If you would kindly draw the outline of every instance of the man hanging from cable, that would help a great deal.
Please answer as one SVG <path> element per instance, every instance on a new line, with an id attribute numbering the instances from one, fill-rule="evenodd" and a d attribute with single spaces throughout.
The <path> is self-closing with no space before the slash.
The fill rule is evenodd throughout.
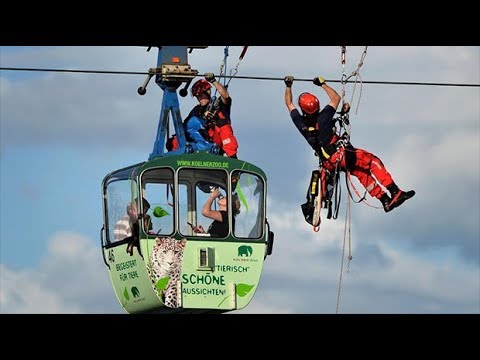
<path id="1" fill-rule="evenodd" d="M 405 191 L 400 190 L 379 158 L 375 155 L 365 150 L 356 148 L 336 134 L 334 116 L 342 97 L 331 87 L 327 85 L 322 77 L 317 77 L 313 80 L 314 84 L 321 87 L 330 98 L 330 102 L 320 111 L 320 103 L 317 97 L 311 93 L 305 92 L 299 96 L 298 101 L 302 114 L 296 108 L 292 100 L 292 85 L 294 80 L 293 76 L 287 76 L 283 79 L 286 85 L 285 94 L 285 102 L 293 122 L 299 131 L 318 155 L 321 165 L 329 171 L 334 171 L 338 164 L 341 170 L 350 173 L 356 177 L 372 197 L 379 199 L 383 206 L 384 211 L 388 212 L 399 206 L 404 202 L 415 195 L 415 190 Z M 349 108 L 347 102 L 342 109 L 342 113 L 347 112 Z M 390 196 L 383 190 L 382 186 L 389 191 Z"/>
<path id="2" fill-rule="evenodd" d="M 186 133 L 187 142 L 197 143 L 210 142 L 218 146 L 220 154 L 225 153 L 228 157 L 237 158 L 238 143 L 231 126 L 231 122 L 230 113 L 232 100 L 226 88 L 220 83 L 216 79 L 213 73 L 206 73 L 205 78 L 197 81 L 192 87 L 191 91 L 193 96 L 197 98 L 198 104 L 191 111 L 183 122 Z M 219 97 L 212 97 L 211 92 L 212 84 L 219 93 Z"/>

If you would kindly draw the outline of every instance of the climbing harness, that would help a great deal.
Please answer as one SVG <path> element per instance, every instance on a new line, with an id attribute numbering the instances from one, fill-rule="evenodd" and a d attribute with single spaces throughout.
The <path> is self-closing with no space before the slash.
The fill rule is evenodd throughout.
<path id="1" fill-rule="evenodd" d="M 335 128 L 335 136 L 337 140 L 333 143 L 323 147 L 320 150 L 320 154 L 316 154 L 319 158 L 319 165 L 318 169 L 313 171 L 307 194 L 307 202 L 301 205 L 305 220 L 312 225 L 315 232 L 318 232 L 321 220 L 321 208 L 327 209 L 327 219 L 337 219 L 341 198 L 341 187 L 339 186 L 340 174 L 340 166 L 343 156 L 338 158 L 332 172 L 323 166 L 323 161 L 327 160 L 334 154 L 338 152 L 342 154 L 349 150 L 348 146 L 350 143 L 350 136 L 346 127 L 347 122 L 349 125 L 348 115 L 348 111 L 334 119 L 340 124 L 340 128 Z"/>
<path id="2" fill-rule="evenodd" d="M 215 126 L 215 118 L 218 112 L 221 99 L 221 97 L 217 97 L 218 96 L 212 96 L 207 106 L 207 108 L 204 114 L 205 124 L 205 128 L 207 128 Z"/>

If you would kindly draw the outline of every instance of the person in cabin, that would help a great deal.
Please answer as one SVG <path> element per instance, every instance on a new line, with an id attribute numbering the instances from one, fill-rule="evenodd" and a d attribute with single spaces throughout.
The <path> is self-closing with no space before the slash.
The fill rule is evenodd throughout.
<path id="1" fill-rule="evenodd" d="M 342 97 L 320 77 L 313 78 L 313 83 L 323 89 L 331 100 L 321 111 L 319 99 L 314 95 L 308 92 L 302 93 L 298 99 L 298 105 L 302 111 L 302 115 L 293 103 L 292 86 L 294 80 L 293 76 L 285 76 L 284 81 L 286 86 L 285 93 L 285 102 L 293 123 L 319 157 L 321 163 L 325 169 L 333 171 L 339 161 L 340 170 L 349 172 L 355 176 L 372 197 L 376 198 L 382 203 L 384 211 L 388 212 L 399 206 L 404 202 L 415 195 L 415 190 L 405 191 L 400 190 L 380 159 L 375 155 L 363 149 L 353 147 L 349 142 L 345 145 L 335 131 L 335 114 Z M 346 103 L 342 109 L 342 113 L 348 112 L 350 106 Z M 383 190 L 388 189 L 390 196 Z"/>
<path id="2" fill-rule="evenodd" d="M 201 79 L 195 82 L 191 90 L 192 96 L 196 97 L 198 104 L 190 112 L 183 122 L 186 135 L 187 142 L 191 142 L 200 143 L 204 141 L 210 142 L 217 145 L 221 153 L 232 158 L 237 158 L 238 142 L 234 134 L 230 117 L 232 100 L 226 88 L 220 83 L 216 79 L 213 73 L 205 73 L 205 79 Z M 212 84 L 218 92 L 219 98 L 211 97 L 211 92 Z"/>
<path id="3" fill-rule="evenodd" d="M 213 220 L 213 221 L 206 232 L 202 225 L 192 226 L 193 231 L 196 233 L 209 233 L 211 236 L 223 238 L 227 236 L 229 231 L 227 206 L 228 202 L 228 198 L 222 195 L 218 188 L 214 188 L 202 209 L 202 215 Z M 237 194 L 232 194 L 232 211 L 233 215 L 232 219 L 233 233 L 235 226 L 235 218 L 240 212 L 240 202 Z M 219 210 L 212 210 L 212 203 L 218 198 L 217 202 Z"/>
<path id="4" fill-rule="evenodd" d="M 137 198 L 134 201 L 127 204 L 126 211 L 126 215 L 116 222 L 114 229 L 114 237 L 115 241 L 128 240 L 127 253 L 133 256 L 133 248 L 139 244 L 139 232 L 140 232 L 138 220 Z M 148 233 L 152 228 L 151 217 L 146 213 L 150 207 L 149 202 L 144 198 L 142 198 L 143 202 L 143 208 L 145 213 L 143 217 L 145 229 Z"/>

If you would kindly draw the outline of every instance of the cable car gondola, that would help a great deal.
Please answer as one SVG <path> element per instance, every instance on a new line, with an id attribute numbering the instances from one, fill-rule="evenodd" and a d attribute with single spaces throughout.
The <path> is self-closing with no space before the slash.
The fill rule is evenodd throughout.
<path id="1" fill-rule="evenodd" d="M 267 179 L 265 173 L 252 163 L 203 151 L 192 151 L 192 146 L 186 142 L 179 110 L 177 90 L 183 82 L 187 85 L 179 92 L 183 97 L 190 82 L 199 73 L 188 65 L 187 50 L 200 47 L 165 46 L 159 48 L 158 67 L 149 71 L 147 81 L 138 90 L 139 94 L 145 94 L 148 82 L 153 77 L 164 92 L 159 124 L 154 149 L 148 160 L 109 173 L 102 181 L 103 211 L 104 222 L 100 234 L 103 260 L 108 269 L 113 287 L 120 304 L 127 313 L 175 313 L 224 312 L 242 309 L 250 303 L 259 285 L 265 259 L 272 253 L 274 235 L 266 218 Z M 202 208 L 213 189 L 218 189 L 227 198 L 228 234 L 198 233 L 193 230 L 200 225 L 207 228 L 211 220 L 202 216 Z M 172 115 L 179 146 L 177 150 L 165 151 L 165 139 L 168 135 L 170 114 Z M 237 216 L 232 210 L 232 199 L 238 199 L 240 210 Z"/>

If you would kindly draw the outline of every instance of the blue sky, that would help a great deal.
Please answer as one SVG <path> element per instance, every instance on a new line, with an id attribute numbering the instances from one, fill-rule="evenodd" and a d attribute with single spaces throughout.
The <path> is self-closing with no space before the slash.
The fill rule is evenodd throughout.
<path id="1" fill-rule="evenodd" d="M 0 71 L 0 313 L 123 313 L 113 292 L 101 255 L 99 233 L 102 223 L 100 187 L 103 177 L 109 172 L 147 159 L 153 148 L 163 92 L 152 82 L 145 96 L 139 96 L 136 91 L 146 78 L 142 75 L 107 75 Z M 414 198 L 388 214 L 362 204 L 352 204 L 352 259 L 348 273 L 343 273 L 339 312 L 375 314 L 480 313 L 480 88 L 391 85 L 357 84 L 351 116 L 353 145 L 378 154 L 401 188 L 418 192 Z M 304 221 L 301 210 L 310 176 L 317 163 L 313 153 L 292 123 L 284 103 L 284 81 L 270 80 L 232 79 L 229 90 L 233 100 L 232 115 L 233 127 L 240 144 L 238 157 L 262 167 L 268 177 L 268 219 L 275 234 L 274 252 L 267 260 L 256 296 L 247 308 L 233 313 L 331 314 L 336 312 L 346 206 L 344 196 L 338 220 L 323 219 L 318 234 Z M 431 82 L 480 84 L 480 47 L 397 47 L 369 46 L 360 73 L 363 81 Z M 0 47 L 0 67 L 57 68 L 132 71 L 143 72 L 156 65 L 157 50 L 138 47 Z M 237 75 L 282 78 L 287 75 L 308 79 L 320 76 L 332 80 L 341 80 L 340 46 L 281 47 L 250 46 Z M 217 45 L 188 55 L 193 70 L 218 73 L 225 49 Z M 329 102 L 325 92 L 308 82 L 294 82 L 294 98 L 306 90 L 318 95 L 322 107 Z M 364 46 L 347 47 L 346 75 L 356 69 Z M 196 103 L 189 95 L 179 100 L 183 117 Z M 236 65 L 242 46 L 230 46 L 229 69 Z M 347 101 L 352 97 L 353 85 L 346 86 Z M 342 84 L 330 83 L 340 93 Z M 380 204 L 369 198 L 371 205 Z"/>

